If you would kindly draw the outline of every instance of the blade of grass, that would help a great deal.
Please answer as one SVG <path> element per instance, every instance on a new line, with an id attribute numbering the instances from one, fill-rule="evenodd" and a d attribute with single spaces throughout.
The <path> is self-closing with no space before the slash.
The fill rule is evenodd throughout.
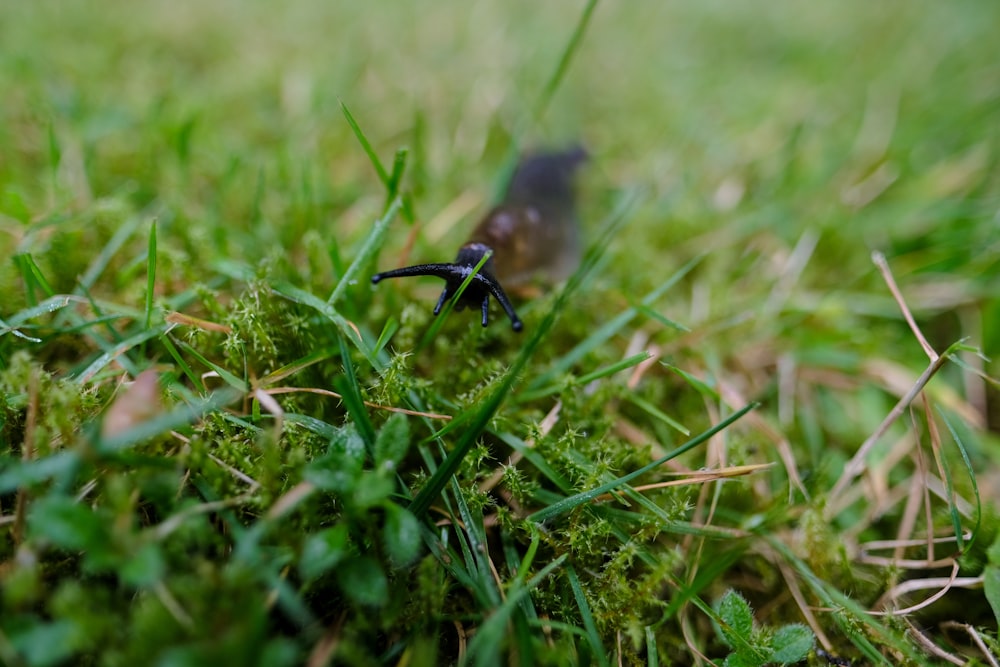
<path id="1" fill-rule="evenodd" d="M 689 328 L 664 316 L 657 311 L 645 305 L 640 304 L 636 306 L 637 312 L 651 320 L 657 322 L 667 328 L 671 328 L 683 332 L 690 332 Z"/>
<path id="2" fill-rule="evenodd" d="M 644 626 L 644 632 L 647 662 L 648 667 L 659 667 L 658 656 L 658 650 L 653 629 L 651 626 Z"/>
<path id="3" fill-rule="evenodd" d="M 542 91 L 535 109 L 535 119 L 540 119 L 544 114 L 555 93 L 563 80 L 565 75 L 589 24 L 592 15 L 597 4 L 597 0 L 589 0 L 581 15 L 554 71 Z"/>
<path id="4" fill-rule="evenodd" d="M 102 369 L 112 361 L 118 358 L 126 352 L 150 339 L 163 335 L 173 329 L 175 325 L 171 323 L 165 323 L 143 331 L 126 339 L 100 355 L 75 377 L 78 383 L 83 384 L 88 382 Z"/>
<path id="5" fill-rule="evenodd" d="M 374 355 L 378 355 L 383 351 L 385 347 L 399 328 L 399 322 L 395 317 L 390 317 L 385 323 L 381 332 L 373 347 L 372 351 Z"/>
<path id="6" fill-rule="evenodd" d="M 422 534 L 424 542 L 428 549 L 461 587 L 472 593 L 478 603 L 485 607 L 487 603 L 487 597 L 479 588 L 478 583 L 462 565 L 463 559 L 452 549 L 447 547 L 442 537 L 426 528 Z"/>
<path id="7" fill-rule="evenodd" d="M 565 567 L 565 572 L 582 619 L 587 639 L 598 665 L 605 667 L 609 665 L 606 652 L 602 643 L 591 611 L 578 576 L 573 566 L 570 564 Z"/>
<path id="8" fill-rule="evenodd" d="M 31 277 L 33 283 L 45 294 L 46 298 L 50 298 L 54 296 L 55 292 L 30 253 L 26 253 L 15 256 L 15 260 L 19 260 L 19 263 L 23 263 L 24 268 Z"/>
<path id="9" fill-rule="evenodd" d="M 92 262 L 79 281 L 79 285 L 87 290 L 92 289 L 98 277 L 104 272 L 111 260 L 133 234 L 146 220 L 161 218 L 166 211 L 161 203 L 157 202 L 147 207 L 141 212 L 128 218 L 119 225 L 112 236 Z"/>
<path id="10" fill-rule="evenodd" d="M 531 661 L 526 657 L 532 655 L 534 639 L 531 629 L 533 624 L 538 622 L 539 615 L 531 596 L 524 596 L 521 601 L 519 608 L 514 614 L 512 620 L 514 635 L 514 641 L 518 655 L 522 657 L 521 663 L 526 664 Z M 515 543 L 515 537 L 507 531 L 500 531 L 500 536 L 504 557 L 508 572 L 516 577 L 518 573 L 530 571 L 540 544 L 540 535 L 538 531 L 532 531 L 531 540 L 522 559 L 519 553 L 519 548 Z"/>
<path id="11" fill-rule="evenodd" d="M 308 367 L 332 357 L 339 353 L 339 349 L 335 350 L 332 348 L 324 348 L 315 350 L 300 358 L 283 365 L 261 378 L 258 383 L 258 386 L 264 387 L 272 385 L 289 377 Z"/>
<path id="12" fill-rule="evenodd" d="M 38 343 L 42 342 L 42 339 L 29 336 L 23 333 L 10 325 L 2 319 L 0 319 L 0 336 L 9 333 L 16 337 L 21 338 L 29 342 Z"/>
<path id="13" fill-rule="evenodd" d="M 152 320 L 153 301 L 156 275 L 157 233 L 157 223 L 155 218 L 151 224 L 147 255 L 147 288 L 145 310 L 145 328 L 150 328 Z"/>
<path id="14" fill-rule="evenodd" d="M 686 436 L 690 436 L 690 431 L 681 424 L 654 405 L 636 395 L 631 395 L 628 400 L 655 418 L 670 427 Z"/>
<path id="15" fill-rule="evenodd" d="M 975 471 L 968 454 L 968 450 L 948 416 L 946 412 L 939 407 L 937 410 L 956 444 L 969 477 L 976 503 L 976 520 L 968 543 L 964 542 L 960 518 L 957 507 L 954 502 L 953 489 L 953 483 L 949 475 L 946 484 L 949 507 L 956 530 L 956 542 L 959 549 L 966 552 L 971 548 L 978 536 L 982 519 L 982 502 Z"/>
<path id="16" fill-rule="evenodd" d="M 369 457 L 374 461 L 374 450 L 376 435 L 375 429 L 370 419 L 361 394 L 361 388 L 357 379 L 347 346 L 343 336 L 338 334 L 338 341 L 344 374 L 334 381 L 334 386 L 341 395 L 344 405 L 354 422 L 359 434 L 364 442 Z"/>
<path id="17" fill-rule="evenodd" d="M 391 191 L 390 182 L 390 175 L 382 164 L 369 141 L 345 103 L 341 99 L 340 104 L 343 113 L 355 136 L 358 140 L 373 166 L 380 180 L 387 189 Z"/>
<path id="18" fill-rule="evenodd" d="M 675 581 L 676 590 L 671 593 L 670 602 L 660 615 L 663 620 L 672 619 L 686 605 L 696 599 L 699 595 L 713 584 L 721 580 L 722 575 L 741 559 L 751 547 L 752 543 L 748 538 L 734 543 L 727 544 L 727 548 L 719 550 L 709 558 L 703 558 L 698 561 L 697 575 L 690 581 Z"/>
<path id="19" fill-rule="evenodd" d="M 85 303 L 85 300 L 73 295 L 57 295 L 21 311 L 9 317 L 3 329 L 0 329 L 0 335 L 10 332 L 23 323 L 44 314 L 51 313 L 66 307 L 72 303 Z"/>
<path id="20" fill-rule="evenodd" d="M 183 341 L 177 341 L 182 347 L 204 365 L 216 372 L 223 381 L 238 391 L 245 393 L 250 390 L 248 383 L 223 367 L 209 360 L 191 345 Z"/>
<path id="21" fill-rule="evenodd" d="M 24 286 L 24 291 L 26 300 L 29 306 L 34 306 L 38 303 L 36 295 L 36 286 L 34 277 L 30 269 L 25 260 L 25 254 L 18 254 L 13 257 L 14 263 L 21 275 L 21 279 Z"/>
<path id="22" fill-rule="evenodd" d="M 290 413 L 286 412 L 284 415 L 285 422 L 297 424 L 310 431 L 317 434 L 326 439 L 330 440 L 340 432 L 340 429 L 328 423 L 310 416 L 296 413 Z"/>
<path id="23" fill-rule="evenodd" d="M 531 392 L 519 393 L 516 400 L 522 402 L 536 400 L 560 391 L 569 386 L 584 386 L 594 381 L 614 374 L 637 365 L 650 357 L 649 352 L 644 351 L 610 365 L 601 368 L 574 379 L 569 385 L 559 384 L 553 384 Z"/>
<path id="24" fill-rule="evenodd" d="M 451 481 L 452 493 L 461 521 L 455 523 L 456 527 L 464 527 L 464 534 L 467 538 L 470 562 L 468 567 L 479 582 L 479 587 L 488 597 L 488 608 L 494 607 L 502 602 L 502 598 L 492 574 L 492 569 L 490 565 L 490 554 L 481 510 L 477 511 L 472 510 L 466 500 L 457 479 L 452 477 Z"/>
<path id="25" fill-rule="evenodd" d="M 279 281 L 272 285 L 272 290 L 277 294 L 292 301 L 312 308 L 331 321 L 345 338 L 350 339 L 374 369 L 381 369 L 383 365 L 372 351 L 371 347 L 361 331 L 345 318 L 330 304 L 308 292 L 290 284 Z"/>
<path id="26" fill-rule="evenodd" d="M 714 402 L 718 402 L 720 398 L 718 391 L 712 386 L 678 367 L 666 362 L 660 362 L 662 365 L 678 375 L 689 385 L 700 393 Z"/>
<path id="27" fill-rule="evenodd" d="M 690 450 L 706 441 L 714 435 L 723 430 L 759 405 L 755 403 L 750 403 L 713 427 L 700 434 L 669 453 L 630 473 L 588 491 L 582 492 L 551 505 L 528 516 L 529 520 L 539 523 L 571 510 L 576 507 L 589 502 L 601 495 L 622 487 L 630 481 L 660 466 L 664 463 Z"/>
<path id="28" fill-rule="evenodd" d="M 362 268 L 372 261 L 376 253 L 380 249 L 389 226 L 399 210 L 401 205 L 401 201 L 397 195 L 382 217 L 376 221 L 370 233 L 364 241 L 355 257 L 335 287 L 327 301 L 330 306 L 334 306 L 343 296 L 347 287 L 355 278 Z"/>
<path id="29" fill-rule="evenodd" d="M 206 389 L 199 375 L 193 371 L 191 367 L 181 355 L 169 336 L 164 335 L 160 337 L 161 342 L 178 365 L 184 374 L 196 389 L 199 393 L 204 393 Z"/>
<path id="30" fill-rule="evenodd" d="M 562 554 L 541 570 L 525 584 L 519 585 L 515 583 L 508 592 L 506 600 L 479 626 L 475 635 L 469 643 L 467 656 L 477 665 L 491 665 L 496 663 L 496 647 L 503 645 L 503 640 L 508 620 L 520 603 L 521 599 L 526 596 L 567 559 L 568 554 Z"/>
<path id="31" fill-rule="evenodd" d="M 206 398 L 191 404 L 185 404 L 175 409 L 109 437 L 101 437 L 95 447 L 101 454 L 110 454 L 119 452 L 135 445 L 186 425 L 239 399 L 243 394 L 228 387 L 211 394 Z"/>
<path id="32" fill-rule="evenodd" d="M 394 158 L 393 169 L 387 184 L 387 191 L 385 207 L 389 207 L 393 199 L 400 196 L 402 206 L 401 209 L 404 219 L 411 223 L 414 221 L 414 217 L 411 199 L 399 191 L 407 162 L 408 153 L 408 149 L 404 147 L 397 150 Z"/>

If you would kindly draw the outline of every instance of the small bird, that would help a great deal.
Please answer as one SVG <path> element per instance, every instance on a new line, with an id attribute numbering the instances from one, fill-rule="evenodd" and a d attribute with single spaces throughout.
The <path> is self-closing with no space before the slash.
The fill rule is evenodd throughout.
<path id="1" fill-rule="evenodd" d="M 489 295 L 493 295 L 509 317 L 513 331 L 522 331 L 523 324 L 501 285 L 501 281 L 511 287 L 521 286 L 538 277 L 554 283 L 569 276 L 579 264 L 581 251 L 575 203 L 574 174 L 588 156 L 581 146 L 563 151 L 534 153 L 522 158 L 513 174 L 502 202 L 488 213 L 473 231 L 469 239 L 460 249 L 454 263 L 421 264 L 378 273 L 372 277 L 373 284 L 387 278 L 429 275 L 442 278 L 447 282 L 433 311 L 436 316 L 487 253 L 493 252 L 455 304 L 455 310 L 481 307 L 483 327 L 488 325 Z"/>

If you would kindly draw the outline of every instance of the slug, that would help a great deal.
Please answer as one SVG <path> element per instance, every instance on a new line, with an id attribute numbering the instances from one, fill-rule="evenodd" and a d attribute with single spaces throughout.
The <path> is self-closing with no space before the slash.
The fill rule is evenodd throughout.
<path id="1" fill-rule="evenodd" d="M 436 315 L 488 252 L 492 254 L 455 304 L 455 309 L 481 308 L 483 327 L 488 325 L 489 298 L 491 293 L 508 316 L 514 331 L 522 331 L 523 325 L 500 282 L 515 288 L 539 276 L 554 283 L 565 278 L 576 268 L 580 259 L 579 225 L 576 218 L 573 175 L 588 156 L 583 148 L 577 147 L 565 151 L 539 153 L 522 158 L 512 176 L 502 202 L 488 213 L 476 227 L 452 263 L 421 264 L 378 273 L 371 278 L 373 284 L 387 278 L 429 275 L 444 279 L 446 284 L 433 311 Z"/>

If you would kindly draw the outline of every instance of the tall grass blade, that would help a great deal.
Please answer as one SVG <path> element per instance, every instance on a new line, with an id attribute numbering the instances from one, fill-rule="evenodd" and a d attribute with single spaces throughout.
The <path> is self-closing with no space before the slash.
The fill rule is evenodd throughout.
<path id="1" fill-rule="evenodd" d="M 147 255 L 147 285 L 145 311 L 145 328 L 150 328 L 152 320 L 152 316 L 156 276 L 157 246 L 157 221 L 154 219 L 151 224 Z"/>
<path id="2" fill-rule="evenodd" d="M 755 403 L 750 403 L 714 426 L 665 455 L 642 467 L 630 473 L 590 490 L 582 492 L 551 505 L 529 516 L 529 520 L 539 523 L 569 511 L 583 504 L 591 502 L 594 498 L 622 487 L 633 479 L 653 470 L 660 466 L 664 463 L 683 454 L 706 441 L 717 433 L 722 431 L 759 405 Z"/>

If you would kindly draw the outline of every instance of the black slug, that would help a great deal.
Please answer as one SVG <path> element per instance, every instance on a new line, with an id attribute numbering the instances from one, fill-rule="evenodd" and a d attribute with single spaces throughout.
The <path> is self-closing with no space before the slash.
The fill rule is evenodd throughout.
<path id="1" fill-rule="evenodd" d="M 573 174 L 587 156 L 583 148 L 577 147 L 565 151 L 539 153 L 522 158 L 512 176 L 503 201 L 489 212 L 477 226 L 452 263 L 421 264 L 378 273 L 372 277 L 373 284 L 387 278 L 428 275 L 443 278 L 446 283 L 433 312 L 437 315 L 449 297 L 454 294 L 488 251 L 494 252 L 465 290 L 454 309 L 481 308 L 483 327 L 488 325 L 489 295 L 493 295 L 509 317 L 514 331 L 521 331 L 523 325 L 502 286 L 501 281 L 509 288 L 525 284 L 536 276 L 554 282 L 569 276 L 579 263 L 580 245 L 573 184 Z"/>

